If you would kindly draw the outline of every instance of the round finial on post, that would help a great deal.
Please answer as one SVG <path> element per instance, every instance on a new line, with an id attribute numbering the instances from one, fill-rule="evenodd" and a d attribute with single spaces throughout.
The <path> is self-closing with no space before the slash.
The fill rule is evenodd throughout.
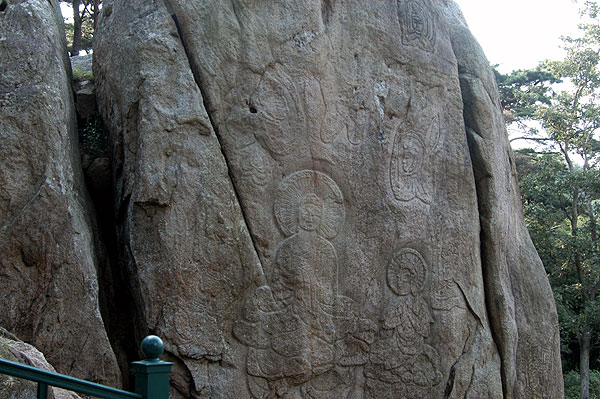
<path id="1" fill-rule="evenodd" d="M 162 354 L 164 350 L 164 345 L 162 340 L 157 336 L 153 335 L 149 335 L 142 340 L 141 347 L 142 352 L 146 360 L 158 360 Z"/>

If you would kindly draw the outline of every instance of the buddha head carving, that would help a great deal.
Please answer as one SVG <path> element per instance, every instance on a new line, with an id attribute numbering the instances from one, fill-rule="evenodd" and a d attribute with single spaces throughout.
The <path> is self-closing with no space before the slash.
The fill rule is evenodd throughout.
<path id="1" fill-rule="evenodd" d="M 319 227 L 323 216 L 323 202 L 315 193 L 309 193 L 302 198 L 299 205 L 298 215 L 300 228 L 306 231 L 314 231 Z"/>

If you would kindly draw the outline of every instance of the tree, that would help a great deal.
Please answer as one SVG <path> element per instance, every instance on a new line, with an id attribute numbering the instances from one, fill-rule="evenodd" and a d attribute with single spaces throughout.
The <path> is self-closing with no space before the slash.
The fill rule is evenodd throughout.
<path id="1" fill-rule="evenodd" d="M 582 36 L 578 38 L 563 38 L 566 57 L 563 61 L 546 61 L 533 71 L 519 71 L 498 80 L 502 87 L 503 103 L 515 117 L 515 121 L 521 122 L 526 134 L 518 138 L 535 141 L 540 146 L 542 154 L 530 154 L 525 169 L 521 168 L 520 180 L 526 217 L 532 237 L 549 273 L 557 304 L 563 337 L 572 335 L 578 343 L 580 380 L 580 398 L 589 399 L 590 357 L 592 346 L 599 338 L 594 332 L 600 325 L 600 305 L 598 301 L 600 286 L 600 247 L 598 221 L 600 209 L 600 143 L 598 139 L 598 130 L 600 126 L 600 26 L 598 22 L 598 5 L 586 1 L 583 14 L 589 20 L 580 26 Z M 529 121 L 538 121 L 541 128 L 531 128 Z M 551 85 L 559 81 L 565 82 L 560 90 Z"/>
<path id="2" fill-rule="evenodd" d="M 101 5 L 101 0 L 61 0 L 61 3 L 67 4 L 73 9 L 73 22 L 66 22 L 65 25 L 67 33 L 67 37 L 71 56 L 78 55 L 81 50 L 89 50 L 92 46 L 93 35 L 96 28 Z"/>
<path id="3" fill-rule="evenodd" d="M 517 165 L 526 221 L 532 238 L 548 272 L 555 296 L 560 320 L 564 367 L 568 370 L 574 368 L 569 355 L 576 355 L 583 382 L 588 374 L 591 348 L 593 343 L 597 338 L 593 333 L 600 326 L 598 314 L 598 292 L 593 292 L 598 283 L 599 272 L 597 242 L 592 238 L 594 230 L 594 216 L 598 214 L 598 207 L 600 179 L 597 173 L 591 173 L 586 176 L 578 165 L 576 173 L 572 173 L 560 153 L 537 153 L 531 150 L 520 150 L 516 155 Z M 591 216 L 584 208 L 588 202 L 592 202 L 594 210 Z M 575 224 L 571 220 L 575 209 L 578 213 Z M 573 196 L 575 191 L 579 191 L 576 201 Z M 574 353 L 570 354 L 570 349 L 574 347 Z M 575 225 L 578 231 L 574 235 Z"/>
<path id="4" fill-rule="evenodd" d="M 501 104 L 504 114 L 506 123 L 519 125 L 518 127 L 526 131 L 529 129 L 526 123 L 535 117 L 535 113 L 539 104 L 550 104 L 551 99 L 550 96 L 551 85 L 555 83 L 560 83 L 561 81 L 545 68 L 544 64 L 540 64 L 535 70 L 518 70 L 506 75 L 500 73 L 494 68 L 493 70 L 499 87 L 501 99 Z"/>

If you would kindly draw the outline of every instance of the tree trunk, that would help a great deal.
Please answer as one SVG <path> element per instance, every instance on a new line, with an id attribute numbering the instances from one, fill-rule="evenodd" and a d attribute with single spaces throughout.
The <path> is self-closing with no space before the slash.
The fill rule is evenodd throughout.
<path id="1" fill-rule="evenodd" d="M 586 329 L 582 334 L 579 339 L 580 349 L 580 399 L 589 399 L 590 374 L 589 369 L 590 350 L 591 344 L 591 332 Z"/>
<path id="2" fill-rule="evenodd" d="M 99 6 L 101 2 L 101 0 L 93 0 L 92 17 L 93 21 L 93 25 L 94 33 L 97 27 L 98 18 L 100 10 Z"/>
<path id="3" fill-rule="evenodd" d="M 70 52 L 71 56 L 75 56 L 78 55 L 81 49 L 82 27 L 82 23 L 81 16 L 79 11 L 80 5 L 80 0 L 72 0 L 74 24 L 73 22 L 74 29 L 73 36 L 73 41 L 72 46 Z"/>

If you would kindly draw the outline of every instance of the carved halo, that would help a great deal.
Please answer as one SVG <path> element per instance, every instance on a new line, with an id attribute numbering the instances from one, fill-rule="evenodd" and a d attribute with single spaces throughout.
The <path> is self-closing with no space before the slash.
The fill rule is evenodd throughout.
<path id="1" fill-rule="evenodd" d="M 302 201 L 308 194 L 313 194 L 319 197 L 323 204 L 323 213 L 321 221 L 317 230 L 318 234 L 328 239 L 334 238 L 341 230 L 345 217 L 345 210 L 342 193 L 336 183 L 324 173 L 312 170 L 303 170 L 291 174 L 282 181 L 275 192 L 274 209 L 275 217 L 281 229 L 286 236 L 291 236 L 299 231 L 299 209 Z"/>

